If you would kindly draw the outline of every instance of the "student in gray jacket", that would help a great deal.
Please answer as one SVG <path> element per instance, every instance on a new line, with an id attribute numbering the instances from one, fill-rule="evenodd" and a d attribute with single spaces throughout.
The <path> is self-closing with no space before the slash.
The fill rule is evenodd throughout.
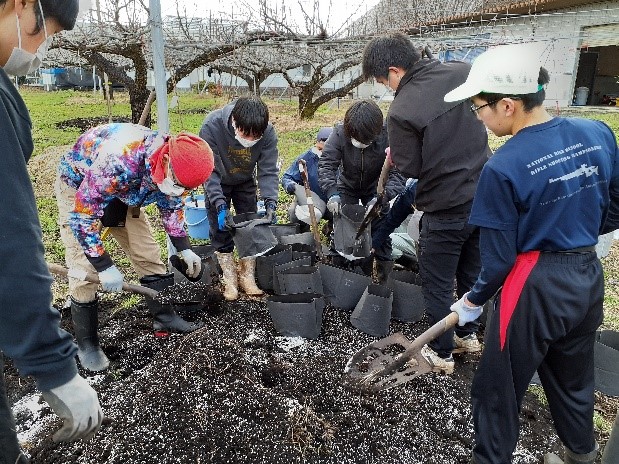
<path id="1" fill-rule="evenodd" d="M 264 294 L 255 284 L 255 257 L 241 258 L 238 281 L 233 253 L 234 245 L 231 233 L 226 229 L 226 219 L 232 204 L 236 214 L 257 212 L 257 187 L 265 206 L 267 215 L 272 221 L 276 220 L 275 212 L 278 198 L 277 136 L 273 127 L 269 122 L 269 112 L 266 104 L 256 97 L 243 97 L 220 109 L 212 112 L 206 117 L 199 134 L 209 145 L 214 152 L 215 167 L 211 176 L 204 185 L 206 206 L 209 220 L 211 244 L 215 247 L 219 263 L 222 269 L 225 288 L 224 296 L 227 301 L 238 299 L 238 282 L 246 295 L 257 296 Z"/>

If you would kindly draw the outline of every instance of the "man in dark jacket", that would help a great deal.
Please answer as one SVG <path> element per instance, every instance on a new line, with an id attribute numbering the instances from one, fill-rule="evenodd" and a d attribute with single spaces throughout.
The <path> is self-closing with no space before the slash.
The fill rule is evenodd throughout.
<path id="1" fill-rule="evenodd" d="M 461 62 L 442 63 L 433 59 L 423 59 L 408 37 L 399 32 L 375 38 L 366 45 L 363 56 L 363 73 L 366 78 L 374 78 L 396 92 L 387 117 L 391 155 L 394 163 L 404 176 L 418 179 L 416 194 L 416 208 L 424 213 L 421 222 L 419 244 L 419 263 L 425 302 L 431 324 L 449 315 L 451 305 L 454 301 L 454 278 L 457 282 L 456 291 L 459 298 L 473 284 L 480 269 L 479 242 L 479 229 L 467 223 L 477 183 L 483 166 L 490 154 L 486 130 L 464 102 L 444 103 L 442 95 L 466 80 L 471 65 Z M 421 351 L 437 372 L 452 373 L 454 368 L 453 352 L 474 352 L 482 349 L 476 337 L 478 323 L 474 321 L 462 327 L 448 331 Z"/>
<path id="2" fill-rule="evenodd" d="M 0 463 L 22 464 L 29 462 L 20 449 L 2 374 L 4 367 L 3 353 L 12 358 L 21 375 L 32 375 L 50 406 L 64 421 L 63 427 L 53 435 L 55 440 L 89 439 L 101 425 L 102 413 L 96 393 L 77 372 L 75 357 L 77 349 L 70 334 L 60 328 L 60 314 L 52 305 L 51 278 L 45 262 L 42 234 L 32 185 L 25 165 L 33 152 L 32 126 L 26 106 L 7 74 L 18 76 L 31 72 L 39 66 L 52 35 L 65 29 L 73 29 L 78 11 L 78 0 L 38 0 L 26 2 L 0 0 L 0 29 L 3 33 L 0 43 L 0 147 L 3 167 L 0 171 L 0 223 L 3 227 L 0 248 Z"/>
<path id="3" fill-rule="evenodd" d="M 347 110 L 343 124 L 337 124 L 333 132 L 325 145 L 318 167 L 320 187 L 328 197 L 327 207 L 333 215 L 339 214 L 342 205 L 362 203 L 365 207 L 376 197 L 378 180 L 386 157 L 385 151 L 388 146 L 387 132 L 383 120 L 383 115 L 377 104 L 372 101 L 363 100 L 355 103 Z M 377 272 L 377 280 L 382 283 L 387 279 L 393 267 L 391 241 L 387 238 L 380 247 L 374 250 Z M 406 181 L 395 168 L 390 171 L 391 183 L 396 177 L 402 191 Z M 372 260 L 367 260 L 363 266 L 366 273 L 371 274 Z M 382 217 L 375 219 L 371 225 L 371 230 L 377 230 Z M 388 204 L 383 209 L 383 214 L 388 211 Z"/>
<path id="4" fill-rule="evenodd" d="M 233 254 L 234 244 L 231 233 L 227 230 L 225 222 L 232 203 L 236 214 L 257 212 L 257 186 L 269 217 L 274 221 L 278 195 L 278 159 L 277 138 L 274 127 L 269 123 L 269 113 L 266 104 L 256 97 L 243 97 L 223 108 L 212 112 L 206 117 L 199 134 L 209 145 L 214 152 L 215 168 L 205 185 L 206 208 L 209 220 L 211 244 L 215 247 L 218 261 L 222 269 L 225 287 L 224 296 L 228 301 L 238 299 L 238 282 L 247 295 L 258 296 L 264 294 L 255 284 L 255 257 L 241 258 L 238 281 Z"/>

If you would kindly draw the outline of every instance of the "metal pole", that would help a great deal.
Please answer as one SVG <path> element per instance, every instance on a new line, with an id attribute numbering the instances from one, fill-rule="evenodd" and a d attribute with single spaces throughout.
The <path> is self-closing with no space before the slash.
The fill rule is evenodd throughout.
<path id="1" fill-rule="evenodd" d="M 169 122 L 167 100 L 167 88 L 165 64 L 164 51 L 164 40 L 162 28 L 161 9 L 160 0 L 149 0 L 151 31 L 151 35 L 153 55 L 153 61 L 155 85 L 155 90 L 157 105 L 157 124 L 159 132 L 168 133 L 170 129 Z M 176 254 L 176 250 L 169 238 L 170 237 L 166 237 L 168 257 Z M 171 269 L 169 264 L 168 269 Z"/>
<path id="2" fill-rule="evenodd" d="M 157 106 L 157 122 L 158 130 L 162 132 L 168 133 L 170 128 L 169 123 L 167 100 L 167 88 L 165 64 L 164 53 L 164 40 L 162 28 L 161 9 L 160 0 L 150 0 L 149 4 L 150 8 L 151 36 L 152 42 L 154 75 Z"/>

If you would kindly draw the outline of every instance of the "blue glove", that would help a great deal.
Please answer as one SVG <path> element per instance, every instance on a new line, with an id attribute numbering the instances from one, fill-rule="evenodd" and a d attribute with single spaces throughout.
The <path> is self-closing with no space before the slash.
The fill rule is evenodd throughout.
<path id="1" fill-rule="evenodd" d="M 296 190 L 295 183 L 291 182 L 287 184 L 285 189 L 286 193 L 291 194 L 295 194 Z"/>
<path id="2" fill-rule="evenodd" d="M 463 326 L 467 323 L 474 321 L 481 315 L 483 310 L 482 306 L 471 306 L 465 302 L 469 292 L 462 296 L 458 301 L 451 305 L 450 309 L 458 314 L 459 318 L 458 323 L 459 326 Z"/>
<path id="3" fill-rule="evenodd" d="M 272 200 L 266 200 L 265 203 L 265 209 L 266 211 L 265 218 L 269 220 L 273 224 L 277 223 L 276 208 L 276 202 Z"/>
<path id="4" fill-rule="evenodd" d="M 107 292 L 122 292 L 123 277 L 122 273 L 118 269 L 115 265 L 114 265 L 98 273 L 99 278 L 102 289 Z"/>
<path id="5" fill-rule="evenodd" d="M 226 219 L 228 211 L 227 205 L 223 204 L 224 205 L 220 205 L 217 209 L 217 215 L 218 227 L 220 231 L 224 231 L 227 230 L 226 227 Z"/>

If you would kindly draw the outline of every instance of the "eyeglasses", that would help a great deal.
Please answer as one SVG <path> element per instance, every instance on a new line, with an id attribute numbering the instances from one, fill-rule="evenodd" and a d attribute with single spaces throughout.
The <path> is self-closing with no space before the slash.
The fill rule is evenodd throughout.
<path id="1" fill-rule="evenodd" d="M 503 97 L 492 101 L 482 105 L 478 106 L 474 104 L 473 103 L 470 107 L 471 112 L 477 114 L 479 110 L 485 107 L 495 104 L 504 98 L 509 98 L 513 100 L 521 100 L 521 98 L 519 97 L 509 96 L 507 97 Z"/>
<path id="2" fill-rule="evenodd" d="M 474 104 L 473 103 L 470 107 L 471 112 L 475 113 L 476 114 L 479 110 L 483 108 L 494 104 L 501 100 L 502 99 L 498 99 L 493 101 L 492 101 L 482 105 L 478 106 Z"/>

